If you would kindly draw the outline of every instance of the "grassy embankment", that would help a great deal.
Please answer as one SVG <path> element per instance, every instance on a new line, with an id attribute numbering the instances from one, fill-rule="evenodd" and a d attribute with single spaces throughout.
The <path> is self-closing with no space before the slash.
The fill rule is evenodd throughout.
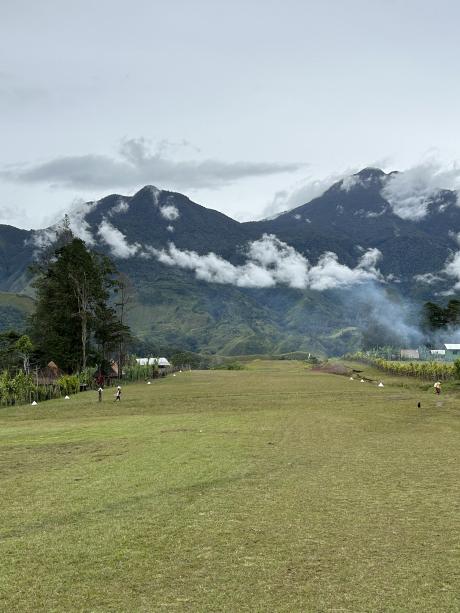
<path id="1" fill-rule="evenodd" d="M 459 406 L 455 396 L 444 395 L 441 400 L 420 389 L 362 384 L 344 377 L 308 372 L 300 363 L 256 361 L 242 372 L 214 371 L 184 373 L 154 383 L 126 386 L 122 404 L 115 405 L 109 393 L 100 406 L 94 393 L 81 394 L 71 400 L 0 410 L 1 539 L 0 544 L 0 610 L 11 611 L 459 611 Z"/>

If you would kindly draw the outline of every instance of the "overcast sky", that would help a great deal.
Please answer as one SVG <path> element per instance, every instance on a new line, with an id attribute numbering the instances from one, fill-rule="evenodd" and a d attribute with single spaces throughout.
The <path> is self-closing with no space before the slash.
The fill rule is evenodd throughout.
<path id="1" fill-rule="evenodd" d="M 91 200 L 114 192 L 130 195 L 146 184 L 185 193 L 196 201 L 242 220 L 258 218 L 286 200 L 292 205 L 291 193 L 307 195 L 309 182 L 377 163 L 385 169 L 405 169 L 432 155 L 448 162 L 460 160 L 460 82 L 458 78 L 460 5 L 454 0 L 291 0 L 276 1 L 156 0 L 39 0 L 1 0 L 0 17 L 0 222 L 27 227 L 44 226 L 76 200 Z"/>

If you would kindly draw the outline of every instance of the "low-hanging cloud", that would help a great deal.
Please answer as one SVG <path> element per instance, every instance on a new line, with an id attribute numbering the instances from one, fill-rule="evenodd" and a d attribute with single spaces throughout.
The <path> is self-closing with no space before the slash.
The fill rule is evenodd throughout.
<path id="1" fill-rule="evenodd" d="M 312 289 L 320 291 L 348 286 L 373 280 L 383 281 L 383 277 L 375 267 L 382 254 L 376 249 L 371 249 L 365 252 L 355 268 L 351 268 L 339 262 L 336 254 L 331 252 L 324 253 L 313 267 L 306 257 L 273 235 L 263 235 L 262 238 L 249 244 L 246 264 L 237 266 L 212 252 L 202 255 L 192 251 L 178 249 L 172 242 L 167 249 L 145 248 L 148 253 L 162 263 L 194 271 L 197 278 L 209 282 L 234 285 L 239 287 L 268 288 L 279 284 L 298 289 Z"/>
<path id="2" fill-rule="evenodd" d="M 455 280 L 453 287 L 445 293 L 450 294 L 460 290 L 460 251 L 457 251 L 448 259 L 442 272 L 450 278 Z"/>
<path id="3" fill-rule="evenodd" d="M 158 208 L 162 217 L 167 220 L 172 221 L 176 220 L 180 215 L 179 211 L 175 205 L 165 205 Z"/>
<path id="4" fill-rule="evenodd" d="M 92 234 L 91 229 L 86 217 L 97 205 L 97 201 L 91 202 L 85 202 L 81 200 L 75 200 L 67 213 L 66 213 L 70 229 L 74 235 L 82 240 L 90 246 L 94 246 L 96 242 Z M 35 247 L 35 255 L 46 249 L 55 243 L 62 226 L 64 215 L 59 215 L 59 221 L 55 222 L 47 228 L 33 231 L 31 237 L 28 242 Z"/>
<path id="5" fill-rule="evenodd" d="M 117 258 L 124 259 L 134 256 L 142 249 L 139 243 L 129 244 L 124 234 L 104 218 L 101 223 L 98 230 L 98 235 L 106 245 L 108 245 L 113 256 Z"/>
<path id="6" fill-rule="evenodd" d="M 112 189 L 116 187 L 130 188 L 150 183 L 155 183 L 183 189 L 202 188 L 217 188 L 245 178 L 293 172 L 299 170 L 304 164 L 293 163 L 245 162 L 246 161 L 226 162 L 212 159 L 196 160 L 177 160 L 169 157 L 163 143 L 151 152 L 146 139 L 141 138 L 123 140 L 117 156 L 94 154 L 58 157 L 42 163 L 28 166 L 21 164 L 1 170 L 0 177 L 7 180 L 25 183 L 45 183 L 67 188 L 88 189 Z"/>
<path id="7" fill-rule="evenodd" d="M 307 203 L 320 196 L 335 183 L 346 179 L 353 171 L 347 171 L 343 173 L 332 174 L 322 179 L 315 180 L 311 179 L 304 182 L 291 190 L 283 190 L 276 192 L 272 201 L 263 209 L 261 218 L 272 218 Z"/>
<path id="8" fill-rule="evenodd" d="M 391 206 L 395 214 L 401 218 L 416 221 L 424 218 L 428 213 L 430 204 L 437 199 L 443 190 L 449 190 L 456 191 L 460 189 L 460 166 L 453 164 L 449 167 L 445 167 L 435 160 L 429 160 L 402 172 L 390 174 L 385 181 L 381 193 Z M 444 204 L 440 203 L 441 212 Z"/>
<path id="9" fill-rule="evenodd" d="M 110 217 L 114 215 L 127 213 L 129 209 L 129 204 L 125 199 L 121 198 L 118 203 L 118 204 L 112 207 L 108 214 L 109 216 Z"/>

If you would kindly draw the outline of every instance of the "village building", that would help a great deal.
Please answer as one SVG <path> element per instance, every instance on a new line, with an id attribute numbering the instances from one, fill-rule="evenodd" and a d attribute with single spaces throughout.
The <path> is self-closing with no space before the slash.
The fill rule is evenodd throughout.
<path id="1" fill-rule="evenodd" d="M 54 361 L 50 361 L 45 368 L 39 369 L 36 374 L 36 378 L 35 378 L 37 385 L 54 385 L 57 381 L 64 373 L 57 365 Z"/>
<path id="2" fill-rule="evenodd" d="M 148 358 L 136 358 L 136 362 L 140 365 L 142 366 L 149 365 L 155 365 L 159 367 L 160 368 L 166 368 L 171 366 L 171 364 L 165 357 L 161 357 L 153 358 L 155 357 L 152 357 Z"/>
<path id="3" fill-rule="evenodd" d="M 418 349 L 401 349 L 400 354 L 401 359 L 404 360 L 419 360 L 420 358 L 420 354 Z"/>
<path id="4" fill-rule="evenodd" d="M 445 360 L 448 361 L 454 361 L 458 359 L 460 359 L 460 344 L 452 344 L 448 343 L 450 344 L 444 344 L 445 356 Z"/>

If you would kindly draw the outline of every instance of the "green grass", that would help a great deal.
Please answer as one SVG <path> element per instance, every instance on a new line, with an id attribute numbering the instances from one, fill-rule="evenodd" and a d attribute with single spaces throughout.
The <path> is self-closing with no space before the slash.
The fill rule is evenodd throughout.
<path id="1" fill-rule="evenodd" d="M 382 611 L 459 611 L 459 405 L 455 396 L 443 395 L 440 401 L 427 391 L 358 383 L 341 376 L 312 373 L 297 362 L 254 361 L 244 371 L 208 371 L 185 373 L 146 385 L 125 386 L 122 405 L 114 404 L 108 390 L 101 406 L 92 391 L 69 400 L 0 411 L 0 611 L 213 611 L 359 612 Z"/>

